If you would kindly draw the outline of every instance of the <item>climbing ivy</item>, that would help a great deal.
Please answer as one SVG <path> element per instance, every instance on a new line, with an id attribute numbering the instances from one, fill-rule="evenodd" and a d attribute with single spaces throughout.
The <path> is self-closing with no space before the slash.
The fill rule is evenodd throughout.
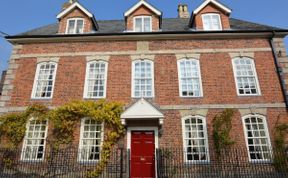
<path id="1" fill-rule="evenodd" d="M 45 106 L 34 104 L 36 105 L 29 106 L 24 112 L 16 113 L 11 113 L 0 117 L 0 122 L 2 123 L 0 126 L 0 138 L 5 138 L 6 141 L 7 139 L 7 143 L 5 146 L 12 149 L 15 149 L 23 139 L 24 135 L 25 137 L 26 125 L 27 121 L 31 118 L 35 118 L 35 119 L 39 120 L 43 119 L 42 115 L 45 115 L 48 111 L 48 110 Z"/>
<path id="2" fill-rule="evenodd" d="M 87 118 L 92 119 L 98 122 L 104 123 L 105 127 L 109 130 L 106 135 L 101 150 L 101 156 L 100 161 L 96 166 L 95 170 L 87 172 L 86 177 L 96 177 L 100 175 L 110 158 L 110 153 L 113 146 L 124 133 L 125 131 L 120 119 L 120 115 L 123 111 L 121 103 L 112 102 L 108 102 L 104 100 L 100 100 L 96 102 L 92 101 L 75 101 L 51 110 L 42 105 L 33 105 L 29 107 L 23 112 L 8 114 L 0 117 L 1 124 L 0 129 L 0 138 L 8 139 L 9 147 L 16 148 L 22 141 L 25 134 L 27 121 L 31 118 L 39 120 L 43 120 L 43 119 L 51 121 L 53 126 L 52 133 L 52 137 L 49 143 L 55 150 L 68 145 L 74 140 L 73 133 L 78 122 L 83 118 Z"/>
<path id="3" fill-rule="evenodd" d="M 123 108 L 121 104 L 113 102 L 106 102 L 105 100 L 101 100 L 97 102 L 89 101 L 77 101 L 67 104 L 56 109 L 51 111 L 49 117 L 52 121 L 54 125 L 53 130 L 53 145 L 57 148 L 62 145 L 67 145 L 73 141 L 73 131 L 75 128 L 77 122 L 81 119 L 87 117 L 94 120 L 105 124 L 105 128 L 110 128 L 109 132 L 106 134 L 104 142 L 101 148 L 101 156 L 100 161 L 97 165 L 95 170 L 87 172 L 86 177 L 95 177 L 99 176 L 109 161 L 110 157 L 111 150 L 113 146 L 117 141 L 124 133 L 124 128 L 121 123 L 120 116 L 123 110 L 121 109 Z"/>
<path id="4" fill-rule="evenodd" d="M 229 146 L 233 145 L 235 142 L 230 136 L 230 132 L 232 128 L 232 122 L 233 116 L 235 111 L 232 109 L 225 109 L 224 111 L 219 114 L 217 114 L 214 118 L 212 122 L 213 128 L 213 134 L 215 149 L 218 156 L 220 156 L 221 152 L 221 150 L 229 148 Z"/>

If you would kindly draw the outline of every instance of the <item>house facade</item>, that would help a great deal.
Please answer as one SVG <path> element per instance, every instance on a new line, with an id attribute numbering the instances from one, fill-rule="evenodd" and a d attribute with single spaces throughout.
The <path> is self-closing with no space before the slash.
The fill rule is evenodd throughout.
<path id="1" fill-rule="evenodd" d="M 21 111 L 33 103 L 40 103 L 50 107 L 57 107 L 74 100 L 103 100 L 123 102 L 126 106 L 120 120 L 127 130 L 123 141 L 124 147 L 131 150 L 131 177 L 156 177 L 155 149 L 175 147 L 185 150 L 184 159 L 187 163 L 197 163 L 209 162 L 210 152 L 214 152 L 212 120 L 225 109 L 234 109 L 231 136 L 235 141 L 233 147 L 247 149 L 247 161 L 268 161 L 271 157 L 271 149 L 274 145 L 273 133 L 277 123 L 288 123 L 287 103 L 288 59 L 286 55 L 283 38 L 288 34 L 288 30 L 253 23 L 231 18 L 232 10 L 217 0 L 206 0 L 190 14 L 186 5 L 178 5 L 178 18 L 164 18 L 161 11 L 146 1 L 141 0 L 125 12 L 122 20 L 99 20 L 77 1 L 66 4 L 57 16 L 59 22 L 14 36 L 8 36 L 7 40 L 13 44 L 13 50 L 4 84 L 2 95 L 0 99 L 0 114 Z M 74 145 L 82 149 L 93 150 L 94 156 L 82 156 L 81 161 L 98 160 L 103 140 L 103 125 L 84 118 L 75 131 Z M 37 123 L 32 120 L 27 125 L 26 135 L 23 142 L 23 151 L 33 147 L 44 148 L 46 143 L 39 140 L 46 140 L 50 130 L 47 122 Z M 24 151 L 21 160 L 34 160 L 33 154 Z M 37 160 L 44 159 L 44 154 L 38 154 Z M 42 134 L 37 138 L 32 135 L 37 132 Z M 29 139 L 36 139 L 40 142 L 28 142 Z M 139 175 L 139 172 L 146 172 L 150 175 Z"/>

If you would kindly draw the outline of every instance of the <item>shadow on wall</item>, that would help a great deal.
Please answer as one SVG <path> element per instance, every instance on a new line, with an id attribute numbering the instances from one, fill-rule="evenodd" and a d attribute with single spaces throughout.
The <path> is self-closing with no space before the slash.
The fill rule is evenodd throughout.
<path id="1" fill-rule="evenodd" d="M 1 76 L 0 87 L 0 95 L 2 95 L 2 91 L 4 83 L 4 82 L 6 75 L 6 71 L 3 71 Z"/>

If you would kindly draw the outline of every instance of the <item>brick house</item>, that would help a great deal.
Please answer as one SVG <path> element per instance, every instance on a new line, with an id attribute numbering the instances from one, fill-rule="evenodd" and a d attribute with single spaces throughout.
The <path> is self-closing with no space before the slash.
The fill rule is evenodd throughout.
<path id="1" fill-rule="evenodd" d="M 190 14 L 186 5 L 178 5 L 179 18 L 164 18 L 161 11 L 144 0 L 141 0 L 125 12 L 123 20 L 96 20 L 95 16 L 78 2 L 68 3 L 57 16 L 58 23 L 39 28 L 14 36 L 8 36 L 7 40 L 14 45 L 0 101 L 0 113 L 23 111 L 30 104 L 39 102 L 51 107 L 58 106 L 72 100 L 96 100 L 104 98 L 111 101 L 119 101 L 125 103 L 127 107 L 121 117 L 127 131 L 124 141 L 125 148 L 131 149 L 131 157 L 141 147 L 145 148 L 139 154 L 146 162 L 155 165 L 153 156 L 155 148 L 178 147 L 187 151 L 183 158 L 187 162 L 200 163 L 209 161 L 209 152 L 213 152 L 212 119 L 226 108 L 233 108 L 236 112 L 233 119 L 231 136 L 236 140 L 234 147 L 247 148 L 247 161 L 264 161 L 270 158 L 269 150 L 273 145 L 273 132 L 277 122 L 288 123 L 287 104 L 288 59 L 286 55 L 283 38 L 288 34 L 288 30 L 258 24 L 231 18 L 232 9 L 215 0 L 206 0 Z M 76 132 L 75 145 L 85 148 L 84 139 L 103 140 L 101 134 L 95 134 L 91 138 L 84 133 L 104 133 L 101 124 L 93 123 L 86 118 L 80 124 Z M 141 160 L 135 160 L 131 165 L 131 176 L 138 176 L 135 165 Z M 155 177 L 155 166 L 148 167 L 143 166 L 139 169 L 150 169 L 151 177 Z M 20 157 L 24 160 L 33 160 L 32 154 Z M 24 140 L 23 149 L 34 146 Z M 101 140 L 97 145 L 88 144 L 89 148 L 93 147 L 99 150 Z M 48 129 L 44 129 L 43 137 L 38 139 L 46 140 Z M 80 158 L 89 162 L 89 156 Z M 36 131 L 27 129 L 27 134 Z M 45 147 L 45 142 L 41 142 L 40 147 Z M 147 152 L 153 159 L 144 156 Z M 99 152 L 97 156 L 90 159 L 99 159 Z M 44 159 L 43 153 L 38 159 Z M 27 124 L 37 126 L 33 122 Z"/>

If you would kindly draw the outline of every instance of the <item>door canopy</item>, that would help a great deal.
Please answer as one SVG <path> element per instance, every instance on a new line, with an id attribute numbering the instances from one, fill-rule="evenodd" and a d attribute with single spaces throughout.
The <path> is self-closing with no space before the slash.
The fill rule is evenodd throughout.
<path id="1" fill-rule="evenodd" d="M 147 119 L 151 120 L 152 119 L 157 119 L 159 120 L 159 124 L 162 125 L 163 123 L 164 116 L 156 107 L 146 100 L 142 98 L 133 104 L 121 114 L 121 120 L 123 125 L 126 125 L 126 120 L 143 120 Z"/>

